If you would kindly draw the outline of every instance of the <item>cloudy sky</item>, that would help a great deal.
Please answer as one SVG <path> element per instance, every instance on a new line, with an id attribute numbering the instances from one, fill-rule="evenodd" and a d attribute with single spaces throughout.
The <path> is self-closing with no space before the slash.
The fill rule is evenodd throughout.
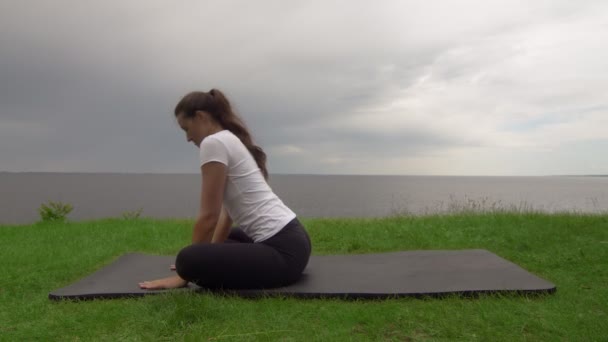
<path id="1" fill-rule="evenodd" d="M 0 171 L 198 173 L 198 148 L 188 143 L 171 113 L 179 98 L 191 90 L 222 89 L 251 130 L 255 141 L 267 152 L 269 173 L 451 175 L 517 175 L 608 174 L 608 2 L 604 0 L 567 1 L 517 0 L 405 1 L 35 1 L 0 0 Z"/>

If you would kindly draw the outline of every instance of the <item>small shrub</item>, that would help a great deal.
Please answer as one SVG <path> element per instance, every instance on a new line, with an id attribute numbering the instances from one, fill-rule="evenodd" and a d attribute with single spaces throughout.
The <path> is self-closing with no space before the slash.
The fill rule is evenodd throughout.
<path id="1" fill-rule="evenodd" d="M 129 211 L 122 213 L 122 218 L 126 220 L 135 219 L 139 218 L 143 210 L 143 208 L 139 208 L 138 210 L 134 211 Z"/>
<path id="2" fill-rule="evenodd" d="M 58 221 L 62 222 L 66 220 L 66 216 L 73 210 L 73 206 L 69 204 L 60 202 L 49 201 L 47 204 L 43 203 L 38 210 L 42 221 L 45 222 L 54 221 Z"/>

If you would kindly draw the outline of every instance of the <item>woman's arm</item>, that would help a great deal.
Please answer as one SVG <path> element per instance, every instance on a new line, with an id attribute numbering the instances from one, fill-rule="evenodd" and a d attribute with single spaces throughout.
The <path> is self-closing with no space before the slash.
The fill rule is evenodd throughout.
<path id="1" fill-rule="evenodd" d="M 193 229 L 192 239 L 192 243 L 211 242 L 215 231 L 221 216 L 224 191 L 227 173 L 226 170 L 226 165 L 216 161 L 212 161 L 204 164 L 201 168 L 202 172 L 202 182 L 200 206 L 200 212 Z"/>
<path id="2" fill-rule="evenodd" d="M 233 222 L 231 218 L 224 207 L 222 207 L 221 214 L 213 235 L 211 243 L 222 243 L 226 240 L 230 233 L 230 231 Z"/>
<path id="3" fill-rule="evenodd" d="M 227 173 L 225 164 L 216 161 L 206 163 L 201 167 L 203 180 L 202 182 L 200 212 L 192 232 L 192 243 L 205 242 L 210 242 L 215 236 L 215 231 L 219 231 L 223 232 L 228 229 L 223 228 L 226 225 L 231 226 L 231 221 L 228 215 L 224 213 L 222 205 Z M 141 289 L 166 289 L 186 286 L 187 282 L 178 275 L 153 281 L 146 281 L 139 284 Z M 217 229 L 219 224 L 222 229 Z"/>

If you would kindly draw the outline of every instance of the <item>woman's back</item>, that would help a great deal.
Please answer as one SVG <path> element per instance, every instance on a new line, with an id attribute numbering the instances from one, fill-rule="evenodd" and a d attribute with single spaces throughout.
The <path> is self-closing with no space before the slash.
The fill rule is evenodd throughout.
<path id="1" fill-rule="evenodd" d="M 273 191 L 265 180 L 261 171 L 252 155 L 238 137 L 228 130 L 223 130 L 217 133 L 207 136 L 200 144 L 200 166 L 211 161 L 216 161 L 227 165 L 227 177 L 223 205 L 234 222 L 239 225 L 244 232 L 256 242 L 262 241 L 272 236 L 297 215 L 283 203 Z"/>

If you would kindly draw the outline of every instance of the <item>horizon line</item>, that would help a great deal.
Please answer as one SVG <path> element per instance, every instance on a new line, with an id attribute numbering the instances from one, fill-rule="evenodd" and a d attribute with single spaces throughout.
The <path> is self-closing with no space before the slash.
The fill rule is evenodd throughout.
<path id="1" fill-rule="evenodd" d="M 553 174 L 531 175 L 494 175 L 472 174 L 463 175 L 459 174 L 348 174 L 326 173 L 270 173 L 270 175 L 285 176 L 285 175 L 298 176 L 378 176 L 431 177 L 608 177 L 608 174 Z M 19 174 L 23 173 L 30 174 L 110 174 L 133 175 L 200 175 L 200 173 L 178 172 L 129 172 L 107 171 L 0 171 L 0 174 Z"/>

